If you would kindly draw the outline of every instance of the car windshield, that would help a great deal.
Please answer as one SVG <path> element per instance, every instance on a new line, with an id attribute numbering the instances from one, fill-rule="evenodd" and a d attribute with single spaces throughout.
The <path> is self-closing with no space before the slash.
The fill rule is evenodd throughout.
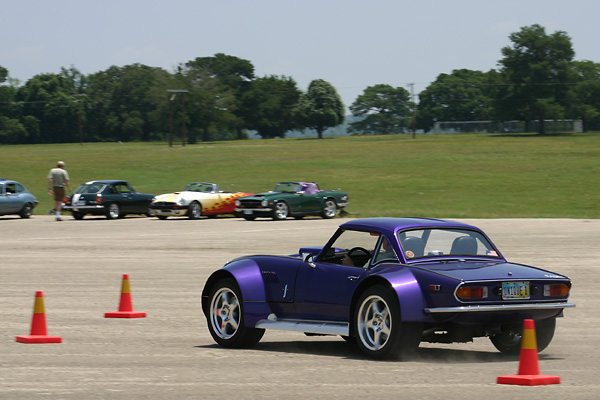
<path id="1" fill-rule="evenodd" d="M 79 186 L 74 193 L 77 194 L 93 194 L 101 192 L 102 190 L 106 185 L 102 183 L 93 182 L 91 183 L 86 183 Z"/>
<path id="2" fill-rule="evenodd" d="M 428 229 L 418 229 L 399 232 L 398 237 L 404 254 L 407 260 L 415 259 L 425 257 L 471 256 L 491 257 L 500 258 L 499 253 L 483 234 L 477 231 L 462 229 L 453 229 L 432 228 Z"/>
<path id="3" fill-rule="evenodd" d="M 215 191 L 214 185 L 211 183 L 191 183 L 186 186 L 185 191 L 204 192 L 211 192 Z"/>
<path id="4" fill-rule="evenodd" d="M 281 182 L 276 185 L 273 191 L 273 192 L 294 193 L 301 190 L 301 186 L 299 183 L 295 182 Z"/>

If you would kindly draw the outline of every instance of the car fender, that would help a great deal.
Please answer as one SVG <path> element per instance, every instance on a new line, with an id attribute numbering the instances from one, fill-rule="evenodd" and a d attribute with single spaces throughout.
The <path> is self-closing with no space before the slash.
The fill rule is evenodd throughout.
<path id="1" fill-rule="evenodd" d="M 354 305 L 363 290 L 370 286 L 378 284 L 383 284 L 387 285 L 396 292 L 401 310 L 401 315 L 402 321 L 420 322 L 432 320 L 423 310 L 428 306 L 422 292 L 421 287 L 409 267 L 400 267 L 396 266 L 391 268 L 387 268 L 368 277 L 358 286 L 353 300 Z"/>
<path id="2" fill-rule="evenodd" d="M 217 270 L 210 276 L 205 285 L 202 294 L 202 308 L 205 315 L 208 316 L 209 308 L 209 296 L 212 289 L 219 280 L 227 278 L 232 278 L 236 281 L 241 293 L 244 309 L 244 321 L 246 326 L 250 327 L 254 327 L 259 320 L 267 317 L 272 312 L 266 300 L 266 295 L 263 278 L 259 267 L 254 260 L 247 258 L 239 258 L 228 263 L 221 269 Z"/>

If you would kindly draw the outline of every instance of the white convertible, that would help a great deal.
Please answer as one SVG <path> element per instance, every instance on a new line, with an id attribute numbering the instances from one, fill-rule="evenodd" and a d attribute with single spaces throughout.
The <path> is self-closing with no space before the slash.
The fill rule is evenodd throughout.
<path id="1" fill-rule="evenodd" d="M 220 191 L 217 184 L 205 182 L 197 182 L 193 183 L 189 183 L 183 191 L 165 194 L 156 196 L 150 207 L 153 211 L 154 215 L 160 219 L 165 219 L 171 216 L 187 216 L 191 219 L 198 219 L 203 215 L 211 217 L 220 214 L 234 214 L 235 210 L 235 200 L 240 197 L 250 195 L 252 193 Z"/>

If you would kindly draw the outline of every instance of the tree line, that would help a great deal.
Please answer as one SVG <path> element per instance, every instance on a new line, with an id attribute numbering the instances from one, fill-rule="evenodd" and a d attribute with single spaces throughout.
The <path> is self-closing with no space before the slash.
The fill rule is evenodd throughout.
<path id="1" fill-rule="evenodd" d="M 306 92 L 301 91 L 292 77 L 272 75 L 257 78 L 252 62 L 219 52 L 212 57 L 200 57 L 178 65 L 174 72 L 139 64 L 115 67 L 86 76 L 73 67 L 61 69 L 60 73 L 39 74 L 22 84 L 9 78 L 9 71 L 0 65 L 0 144 L 112 141 L 147 141 L 172 139 L 173 135 L 187 143 L 248 138 L 248 131 L 255 131 L 263 138 L 285 137 L 288 131 L 313 129 L 321 139 L 326 128 L 339 126 L 344 122 L 345 107 L 335 88 L 323 79 L 312 80 Z M 563 30 L 548 34 L 541 25 L 531 25 L 509 35 L 511 45 L 502 48 L 498 68 L 486 72 L 463 69 L 441 74 L 420 94 L 418 104 L 406 88 L 382 84 L 367 87 L 349 107 L 353 117 L 348 126 L 349 134 L 399 134 L 421 129 L 429 132 L 436 121 L 538 121 L 539 133 L 544 134 L 544 121 L 550 119 L 582 119 L 586 130 L 600 130 L 600 65 L 591 61 L 575 61 L 571 38 Z"/>

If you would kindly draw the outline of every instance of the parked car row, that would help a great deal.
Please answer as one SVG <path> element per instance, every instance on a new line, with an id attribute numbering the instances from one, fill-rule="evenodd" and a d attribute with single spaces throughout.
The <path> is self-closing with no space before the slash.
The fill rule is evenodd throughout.
<path id="1" fill-rule="evenodd" d="M 191 219 L 197 219 L 203 216 L 212 217 L 222 214 L 233 214 L 248 220 L 253 220 L 258 217 L 264 217 L 281 220 L 291 217 L 298 219 L 308 216 L 320 216 L 324 218 L 333 218 L 339 213 L 345 213 L 344 209 L 348 204 L 348 194 L 339 190 L 329 189 L 323 190 L 314 182 L 279 182 L 272 191 L 258 194 L 220 190 L 218 184 L 206 182 L 191 182 L 181 191 L 158 195 L 139 193 L 135 191 L 129 182 L 122 180 L 97 180 L 84 183 L 77 188 L 74 193 L 65 198 L 63 209 L 71 212 L 75 219 L 82 219 L 86 214 L 95 215 L 104 215 L 110 219 L 122 218 L 128 214 L 143 214 L 165 220 L 169 217 L 187 217 Z"/>

